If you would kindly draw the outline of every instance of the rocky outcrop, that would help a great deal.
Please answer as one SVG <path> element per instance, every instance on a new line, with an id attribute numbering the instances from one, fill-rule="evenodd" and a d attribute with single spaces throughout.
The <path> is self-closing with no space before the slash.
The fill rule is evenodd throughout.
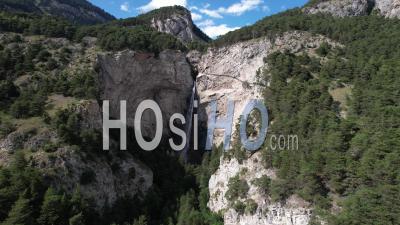
<path id="1" fill-rule="evenodd" d="M 318 3 L 308 7 L 304 8 L 303 11 L 308 14 L 324 13 L 339 17 L 353 16 L 357 16 L 368 15 L 370 11 L 372 3 L 371 0 L 330 0 L 328 1 L 321 1 Z"/>
<path id="2" fill-rule="evenodd" d="M 263 176 L 267 176 L 272 180 L 276 179 L 275 171 L 264 167 L 262 161 L 261 153 L 256 153 L 240 164 L 236 158 L 228 159 L 221 158 L 219 169 L 211 176 L 209 183 L 210 199 L 208 205 L 213 212 L 218 212 L 223 213 L 224 221 L 224 225 L 234 225 L 238 224 L 245 225 L 304 225 L 309 223 L 312 215 L 312 209 L 309 203 L 295 195 L 291 196 L 284 202 L 273 202 L 268 195 L 258 187 L 254 185 L 254 181 Z M 237 176 L 246 181 L 249 186 L 249 190 L 245 198 L 238 200 L 244 202 L 251 199 L 258 205 L 254 213 L 247 213 L 241 214 L 230 207 L 229 202 L 224 196 L 228 190 L 228 183 L 231 178 Z"/>
<path id="3" fill-rule="evenodd" d="M 141 200 L 153 183 L 153 173 L 149 168 L 128 153 L 109 151 L 108 159 L 87 154 L 80 150 L 70 146 L 64 146 L 59 148 L 50 156 L 42 151 L 33 155 L 31 163 L 36 167 L 40 169 L 45 176 L 50 177 L 50 181 L 56 188 L 64 190 L 71 193 L 78 188 L 84 197 L 93 200 L 96 205 L 96 209 L 101 212 L 106 206 L 111 206 L 119 199 L 136 197 Z"/>
<path id="4" fill-rule="evenodd" d="M 268 68 L 267 56 L 278 51 L 289 51 L 296 54 L 306 53 L 317 57 L 315 51 L 322 43 L 326 42 L 333 46 L 339 47 L 339 44 L 319 35 L 315 35 L 305 32 L 294 31 L 288 32 L 271 39 L 262 38 L 234 44 L 226 47 L 210 49 L 204 55 L 197 52 L 191 52 L 186 56 L 198 72 L 196 83 L 202 111 L 199 118 L 201 122 L 207 123 L 209 112 L 209 101 L 216 99 L 218 104 L 217 117 L 224 117 L 226 113 L 226 104 L 228 99 L 235 100 L 234 122 L 236 122 L 249 99 L 262 98 L 262 89 L 269 84 L 268 80 L 262 83 L 258 82 L 257 75 L 260 71 Z M 274 170 L 265 168 L 262 163 L 261 152 L 254 154 L 240 164 L 236 158 L 228 159 L 221 157 L 219 169 L 209 179 L 209 190 L 210 196 L 208 207 L 214 212 L 223 213 L 225 224 L 268 225 L 299 225 L 308 224 L 312 216 L 312 206 L 296 195 L 291 196 L 284 202 L 273 202 L 269 196 L 254 185 L 254 180 L 263 176 L 267 176 L 271 179 L 277 179 Z M 225 197 L 228 187 L 229 179 L 238 175 L 250 186 L 245 199 L 238 199 L 244 203 L 251 198 L 258 205 L 254 213 L 238 213 Z M 213 142 L 218 145 L 222 140 L 223 131 L 217 130 Z"/>
<path id="5" fill-rule="evenodd" d="M 374 11 L 383 16 L 387 18 L 400 18 L 400 0 L 327 0 L 325 1 L 319 1 L 318 3 L 308 6 L 303 9 L 303 12 L 310 14 L 324 13 L 339 17 L 354 16 L 359 16 L 368 15 Z"/>
<path id="6" fill-rule="evenodd" d="M 263 70 L 266 65 L 265 58 L 273 52 L 289 50 L 294 53 L 302 51 L 312 51 L 319 47 L 322 42 L 328 42 L 335 46 L 336 44 L 322 36 L 315 36 L 305 32 L 288 32 L 273 39 L 263 38 L 243 42 L 220 48 L 209 49 L 206 54 L 202 55 L 197 52 L 193 52 L 189 53 L 188 58 L 194 66 L 198 72 L 196 83 L 202 109 L 198 119 L 204 124 L 208 120 L 209 104 L 211 100 L 217 100 L 218 108 L 217 117 L 224 117 L 226 114 L 228 99 L 235 101 L 234 120 L 232 121 L 237 122 L 245 106 L 250 99 L 261 99 L 261 89 L 269 83 L 259 83 L 257 77 L 257 72 Z M 217 145 L 222 139 L 223 132 L 217 130 L 215 139 Z"/>
<path id="7" fill-rule="evenodd" d="M 37 133 L 16 131 L 8 135 L 4 140 L 0 141 L 0 167 L 6 166 L 10 165 L 14 152 L 23 149 L 29 150 L 29 156 L 28 160 L 31 166 L 39 169 L 49 183 L 56 188 L 72 194 L 78 187 L 83 197 L 93 200 L 98 211 L 102 212 L 105 206 L 112 206 L 119 198 L 131 198 L 136 197 L 141 200 L 153 183 L 153 174 L 150 169 L 130 154 L 126 152 L 109 151 L 107 157 L 101 157 L 102 148 L 96 150 L 98 154 L 89 153 L 84 151 L 85 146 L 81 146 L 82 149 L 64 144 L 60 145 L 59 139 L 55 131 L 45 130 Z M 86 104 L 78 107 L 84 107 Z"/>
<path id="8" fill-rule="evenodd" d="M 382 15 L 388 18 L 400 18 L 400 0 L 375 0 L 375 9 Z"/>
<path id="9" fill-rule="evenodd" d="M 73 22 L 85 24 L 89 24 L 102 23 L 116 19 L 114 17 L 103 10 L 93 5 L 89 2 L 85 0 L 65 1 L 67 0 L 42 0 L 40 1 L 15 1 L 17 2 L 9 1 L 1 2 L 0 9 L 13 12 L 30 12 L 44 14 L 48 14 L 53 16 L 62 17 Z"/>
<path id="10" fill-rule="evenodd" d="M 169 134 L 168 123 L 171 116 L 176 113 L 180 113 L 184 115 L 187 108 L 187 100 L 191 95 L 194 82 L 190 65 L 187 61 L 184 54 L 178 51 L 167 50 L 160 53 L 158 57 L 148 53 L 140 53 L 127 50 L 113 54 L 107 54 L 99 56 L 99 69 L 101 96 L 101 100 L 110 100 L 110 117 L 117 119 L 120 117 L 120 100 L 127 100 L 127 125 L 133 127 L 134 123 L 134 116 L 138 105 L 144 100 L 151 99 L 157 102 L 161 109 L 163 115 L 164 125 L 164 134 Z M 155 120 L 154 113 L 149 110 L 144 112 L 142 119 L 142 132 L 144 136 L 153 137 L 155 132 Z"/>
<path id="11" fill-rule="evenodd" d="M 189 43 L 195 41 L 203 42 L 211 40 L 199 29 L 193 23 L 190 12 L 186 9 L 183 9 L 183 12 L 179 13 L 173 13 L 169 16 L 165 18 L 159 17 L 155 17 L 151 19 L 151 27 L 155 28 L 157 31 L 170 34 L 176 37 L 184 43 Z"/>

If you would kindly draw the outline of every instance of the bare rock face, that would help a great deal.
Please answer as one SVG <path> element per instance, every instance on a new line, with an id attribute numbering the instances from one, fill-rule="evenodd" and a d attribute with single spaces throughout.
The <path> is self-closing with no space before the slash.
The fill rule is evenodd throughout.
<path id="1" fill-rule="evenodd" d="M 400 18 L 400 0 L 375 0 L 375 8 L 381 15 L 386 17 L 387 18 Z"/>
<path id="2" fill-rule="evenodd" d="M 151 21 L 151 26 L 160 32 L 171 34 L 180 40 L 184 43 L 189 43 L 193 41 L 197 41 L 204 42 L 210 39 L 198 29 L 193 23 L 190 12 L 185 9 L 185 13 L 175 13 L 167 18 L 153 18 Z"/>
<path id="3" fill-rule="evenodd" d="M 236 124 L 244 108 L 250 99 L 258 99 L 262 98 L 261 91 L 262 87 L 269 84 L 258 82 L 257 73 L 265 68 L 267 62 L 263 60 L 273 52 L 289 50 L 294 53 L 302 51 L 312 51 L 319 47 L 321 43 L 328 42 L 334 45 L 338 45 L 322 36 L 316 36 L 306 32 L 289 32 L 277 37 L 273 40 L 262 38 L 234 44 L 226 47 L 211 49 L 203 55 L 199 56 L 198 52 L 190 52 L 187 56 L 198 72 L 196 83 L 198 93 L 200 101 L 200 109 L 205 109 L 200 111 L 199 120 L 203 123 L 207 122 L 210 109 L 209 106 L 210 101 L 217 100 L 217 116 L 220 118 L 226 116 L 227 106 L 228 99 L 235 102 L 234 116 L 233 120 Z M 221 142 L 223 133 L 217 130 L 214 140 L 217 145 Z"/>
<path id="4" fill-rule="evenodd" d="M 322 1 L 312 6 L 304 8 L 303 11 L 308 14 L 326 13 L 336 17 L 357 16 L 368 15 L 370 10 L 371 4 L 370 0 L 329 0 L 327 1 Z"/>
<path id="5" fill-rule="evenodd" d="M 400 0 L 329 0 L 325 1 L 322 1 L 316 4 L 304 8 L 303 11 L 308 14 L 312 14 L 323 13 L 338 17 L 355 16 L 359 16 L 368 15 L 371 11 L 375 11 L 379 14 L 387 18 L 400 18 Z"/>
<path id="6" fill-rule="evenodd" d="M 57 149 L 50 158 L 45 152 L 38 152 L 32 156 L 32 162 L 34 166 L 40 169 L 45 176 L 51 177 L 50 181 L 55 187 L 71 193 L 78 188 L 84 197 L 93 200 L 97 209 L 100 213 L 106 206 L 112 206 L 119 198 L 132 198 L 136 196 L 138 199 L 142 199 L 147 191 L 152 186 L 153 180 L 153 174 L 151 170 L 142 163 L 134 158 L 128 153 L 124 154 L 121 152 L 109 152 L 108 161 L 101 157 L 92 157 L 70 146 L 65 146 Z"/>
<path id="7" fill-rule="evenodd" d="M 201 122 L 206 123 L 210 110 L 208 106 L 211 100 L 217 100 L 218 107 L 217 116 L 221 118 L 226 115 L 227 100 L 230 99 L 235 101 L 234 122 L 237 121 L 249 99 L 262 99 L 262 87 L 270 85 L 268 80 L 261 84 L 256 77 L 259 72 L 268 68 L 268 62 L 266 58 L 271 54 L 278 51 L 282 52 L 287 51 L 297 54 L 305 53 L 315 55 L 315 51 L 322 43 L 326 42 L 333 46 L 339 47 L 340 45 L 325 37 L 304 32 L 287 32 L 272 39 L 262 38 L 239 43 L 224 47 L 211 49 L 206 53 L 200 56 L 198 52 L 191 52 L 186 56 L 199 73 L 196 82 L 200 103 L 200 109 L 204 111 L 198 116 Z M 273 202 L 269 196 L 253 184 L 254 180 L 263 176 L 267 176 L 271 179 L 277 179 L 274 170 L 265 168 L 262 163 L 261 153 L 256 153 L 240 164 L 236 158 L 228 159 L 221 158 L 219 168 L 211 177 L 209 181 L 209 189 L 210 197 L 208 205 L 211 211 L 222 213 L 224 217 L 224 224 L 263 225 L 301 225 L 310 223 L 312 215 L 312 206 L 296 195 L 291 196 L 284 202 Z M 255 212 L 241 214 L 234 209 L 225 197 L 228 187 L 229 179 L 238 175 L 250 186 L 245 198 L 239 200 L 244 203 L 248 200 L 253 200 L 257 205 Z M 217 146 L 222 140 L 223 131 L 217 130 L 213 141 Z"/>
<path id="8" fill-rule="evenodd" d="M 171 116 L 175 113 L 180 113 L 184 115 L 187 108 L 187 101 L 192 92 L 193 82 L 191 68 L 184 54 L 178 51 L 173 51 L 169 50 L 161 52 L 158 57 L 148 53 L 139 53 L 128 50 L 114 54 L 108 54 L 99 56 L 98 62 L 100 70 L 100 85 L 102 94 L 101 99 L 106 100 L 110 100 L 110 118 L 119 119 L 120 115 L 120 100 L 127 100 L 127 120 L 128 126 L 133 127 L 135 113 L 138 105 L 144 100 L 150 99 L 156 101 L 160 107 L 162 112 L 164 123 L 164 134 L 169 134 L 168 123 Z M 143 135 L 152 138 L 155 133 L 155 120 L 154 113 L 147 109 L 142 116 L 142 131 Z"/>
<path id="9" fill-rule="evenodd" d="M 291 196 L 284 202 L 273 202 L 267 194 L 254 185 L 255 180 L 263 176 L 267 176 L 272 180 L 276 179 L 275 170 L 267 169 L 262 165 L 261 153 L 256 153 L 240 164 L 237 159 L 225 159 L 221 158 L 219 169 L 211 177 L 209 183 L 210 199 L 208 205 L 211 211 L 223 213 L 224 221 L 224 225 L 234 225 L 238 224 L 243 225 L 305 225 L 309 223 L 312 215 L 312 209 L 309 203 L 295 195 Z M 245 202 L 251 199 L 258 205 L 253 213 L 248 213 L 240 214 L 230 207 L 229 202 L 224 196 L 228 190 L 228 185 L 229 179 L 238 175 L 250 186 L 245 198 L 239 199 L 239 201 Z"/>

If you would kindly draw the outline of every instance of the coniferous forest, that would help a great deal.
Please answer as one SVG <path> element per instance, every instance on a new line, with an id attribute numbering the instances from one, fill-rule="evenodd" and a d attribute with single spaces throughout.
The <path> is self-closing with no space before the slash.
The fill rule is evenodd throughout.
<path id="1" fill-rule="evenodd" d="M 56 189 L 31 160 L 34 151 L 42 151 L 50 157 L 62 146 L 73 146 L 90 158 L 108 159 L 107 153 L 98 150 L 102 145 L 101 131 L 80 127 L 80 115 L 68 108 L 50 111 L 45 107 L 48 97 L 56 94 L 76 99 L 98 99 L 99 93 L 95 69 L 86 65 L 70 74 L 67 64 L 73 60 L 71 47 L 54 47 L 27 41 L 26 37 L 64 38 L 72 43 L 85 45 L 85 37 L 97 37 L 97 51 L 117 51 L 127 49 L 158 54 L 167 48 L 185 52 L 227 46 L 238 42 L 265 37 L 271 39 L 288 31 L 303 31 L 327 37 L 341 45 L 322 44 L 314 54 L 294 54 L 290 52 L 275 52 L 263 60 L 268 66 L 257 75 L 260 82 L 270 81 L 270 85 L 262 90 L 264 100 L 269 110 L 271 120 L 276 121 L 268 128 L 271 133 L 297 133 L 301 141 L 298 151 L 271 151 L 265 147 L 261 149 L 264 167 L 277 169 L 277 179 L 261 178 L 257 184 L 271 196 L 272 201 L 285 201 L 291 194 L 297 194 L 315 207 L 312 223 L 319 224 L 321 219 L 329 224 L 345 225 L 364 224 L 400 224 L 400 20 L 383 18 L 377 15 L 338 18 L 327 15 L 306 15 L 298 8 L 265 18 L 254 24 L 229 33 L 209 42 L 185 44 L 172 35 L 161 33 L 148 26 L 148 20 L 157 14 L 161 19 L 179 8 L 172 7 L 135 18 L 94 25 L 81 25 L 46 15 L 0 12 L 0 33 L 8 34 L 0 39 L 0 140 L 21 128 L 22 122 L 27 135 L 46 129 L 56 132 L 59 138 L 56 143 L 45 143 L 39 150 L 26 149 L 23 143 L 15 143 L 19 149 L 12 153 L 12 161 L 6 166 L 0 166 L 0 225 L 70 225 L 111 224 L 122 225 L 169 224 L 188 225 L 223 224 L 222 215 L 211 213 L 207 206 L 209 198 L 208 185 L 209 178 L 218 168 L 221 156 L 232 157 L 243 160 L 251 156 L 235 144 L 231 153 L 223 153 L 221 145 L 210 152 L 204 152 L 191 163 L 184 163 L 182 159 L 170 153 L 166 144 L 150 154 L 133 148 L 127 152 L 151 168 L 154 175 L 153 186 L 144 198 L 120 199 L 101 213 L 96 212 L 92 199 L 85 199 L 78 188 L 73 191 Z M 226 196 L 232 202 L 248 191 L 248 186 L 238 178 L 229 180 L 229 189 Z M 80 186 L 96 181 L 94 171 L 82 171 Z M 258 207 L 251 201 L 244 205 L 238 204 L 233 207 L 243 213 L 251 213 Z M 331 90 L 341 90 L 347 94 L 342 103 L 335 100 Z M 24 87 L 18 84 L 29 73 L 33 78 Z M 334 204 L 340 204 L 341 211 L 334 213 L 330 211 Z"/>

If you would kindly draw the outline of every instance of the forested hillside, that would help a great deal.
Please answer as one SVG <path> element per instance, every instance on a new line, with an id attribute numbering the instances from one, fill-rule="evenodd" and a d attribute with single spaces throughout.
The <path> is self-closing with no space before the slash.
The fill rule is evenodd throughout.
<path id="1" fill-rule="evenodd" d="M 272 38 L 286 31 L 299 30 L 324 35 L 343 44 L 344 48 L 334 48 L 328 44 L 321 46 L 316 55 L 296 55 L 286 52 L 274 54 L 265 59 L 270 69 L 260 72 L 260 79 L 271 82 L 269 87 L 264 90 L 265 101 L 271 112 L 272 127 L 271 133 L 299 134 L 300 144 L 300 151 L 280 151 L 264 150 L 266 167 L 278 168 L 279 180 L 265 186 L 271 193 L 273 199 L 283 200 L 295 192 L 317 206 L 317 211 L 333 224 L 398 224 L 400 209 L 400 166 L 400 116 L 399 88 L 400 82 L 400 45 L 400 21 L 396 19 L 386 19 L 376 16 L 336 18 L 325 15 L 305 15 L 299 10 L 292 10 L 284 13 L 266 18 L 251 26 L 227 34 L 214 42 L 215 47 L 264 36 Z M 333 216 L 331 209 L 339 204 L 342 209 Z M 343 95 L 342 102 L 338 102 L 338 95 Z"/>
<path id="2" fill-rule="evenodd" d="M 131 19 L 90 26 L 82 26 L 46 15 L 0 12 L 0 139 L 4 140 L 17 131 L 21 133 L 10 145 L 16 149 L 5 155 L 12 157 L 0 169 L 0 225 L 25 224 L 29 225 L 56 224 L 67 225 L 96 224 L 180 224 L 224 224 L 221 215 L 212 214 L 207 206 L 209 198 L 208 184 L 210 177 L 217 169 L 222 155 L 244 159 L 251 156 L 235 142 L 231 154 L 222 153 L 221 146 L 196 158 L 192 164 L 186 164 L 164 146 L 150 153 L 142 151 L 135 145 L 127 153 L 148 166 L 154 174 L 154 182 L 148 194 L 118 200 L 116 204 L 107 206 L 102 214 L 97 211 L 92 199 L 84 199 L 79 190 L 55 190 L 50 177 L 59 171 L 47 171 L 45 176 L 33 159 L 38 154 L 52 162 L 57 158 L 57 152 L 69 147 L 83 156 L 86 163 L 97 159 L 110 163 L 113 156 L 100 150 L 101 132 L 79 125 L 83 119 L 73 108 L 64 106 L 87 100 L 98 101 L 97 70 L 92 64 L 96 54 L 107 51 L 132 50 L 157 54 L 166 49 L 180 50 L 216 48 L 247 40 L 266 37 L 272 39 L 285 32 L 297 30 L 325 36 L 340 43 L 342 47 L 324 43 L 315 52 L 296 54 L 288 52 L 277 52 L 264 59 L 267 69 L 258 72 L 259 83 L 271 83 L 263 88 L 263 96 L 270 113 L 271 126 L 268 133 L 299 135 L 299 151 L 273 151 L 264 146 L 262 150 L 264 167 L 277 170 L 277 180 L 260 179 L 258 185 L 276 202 L 284 202 L 291 194 L 297 194 L 314 206 L 313 223 L 319 224 L 321 220 L 331 224 L 400 224 L 400 19 L 388 19 L 375 15 L 356 17 L 337 18 L 325 15 L 305 15 L 299 8 L 263 19 L 255 24 L 227 34 L 208 44 L 184 44 L 172 35 L 158 32 L 148 26 L 148 17 L 169 15 L 171 9 L 165 9 Z M 227 196 L 231 201 L 246 193 L 249 187 L 236 177 L 230 183 Z M 93 170 L 82 171 L 78 185 L 84 186 L 97 181 Z M 53 134 L 45 142 L 23 143 L 27 138 L 45 132 Z M 243 213 L 252 213 L 256 207 L 253 202 L 234 206 Z M 7 4 L 24 7 L 23 11 L 36 11 L 35 6 L 7 0 Z M 48 101 L 55 98 L 62 99 L 56 103 L 64 107 L 50 106 Z M 121 166 L 112 164 L 113 172 L 117 173 Z M 130 177 L 136 177 L 136 170 L 131 170 Z M 87 37 L 96 37 L 96 42 Z"/>
<path id="3" fill-rule="evenodd" d="M 82 24 L 89 24 L 102 23 L 116 19 L 113 16 L 101 9 L 93 5 L 89 2 L 85 0 L 56 0 L 58 1 L 44 0 L 37 1 L 29 0 L 0 0 L 0 10 L 14 13 L 17 12 L 50 15 L 57 17 L 61 17 L 75 23 Z"/>

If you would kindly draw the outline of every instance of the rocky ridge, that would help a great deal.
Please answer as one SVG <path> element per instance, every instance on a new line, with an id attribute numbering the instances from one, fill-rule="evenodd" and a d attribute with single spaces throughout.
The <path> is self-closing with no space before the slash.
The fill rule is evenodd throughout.
<path id="1" fill-rule="evenodd" d="M 42 14 L 46 14 L 63 18 L 77 23 L 88 24 L 102 23 L 110 21 L 116 19 L 114 17 L 103 10 L 93 5 L 89 2 L 85 0 L 65 1 L 67 0 L 51 0 L 29 1 L 18 1 L 14 2 L 13 0 L 0 0 L 0 9 L 12 12 L 30 12 Z"/>
<path id="2" fill-rule="evenodd" d="M 317 3 L 307 7 L 303 8 L 303 12 L 308 14 L 312 14 L 323 13 L 338 17 L 355 16 L 363 16 L 368 15 L 372 12 L 375 12 L 387 18 L 400 18 L 400 0 L 337 0 L 329 0 L 327 1 L 320 1 Z"/>
<path id="3" fill-rule="evenodd" d="M 151 26 L 158 31 L 161 32 L 173 35 L 184 43 L 189 43 L 195 41 L 204 42 L 210 39 L 198 28 L 194 24 L 192 20 L 190 12 L 186 10 L 184 13 L 172 13 L 169 17 L 165 18 L 161 18 L 153 17 L 151 20 Z"/>

